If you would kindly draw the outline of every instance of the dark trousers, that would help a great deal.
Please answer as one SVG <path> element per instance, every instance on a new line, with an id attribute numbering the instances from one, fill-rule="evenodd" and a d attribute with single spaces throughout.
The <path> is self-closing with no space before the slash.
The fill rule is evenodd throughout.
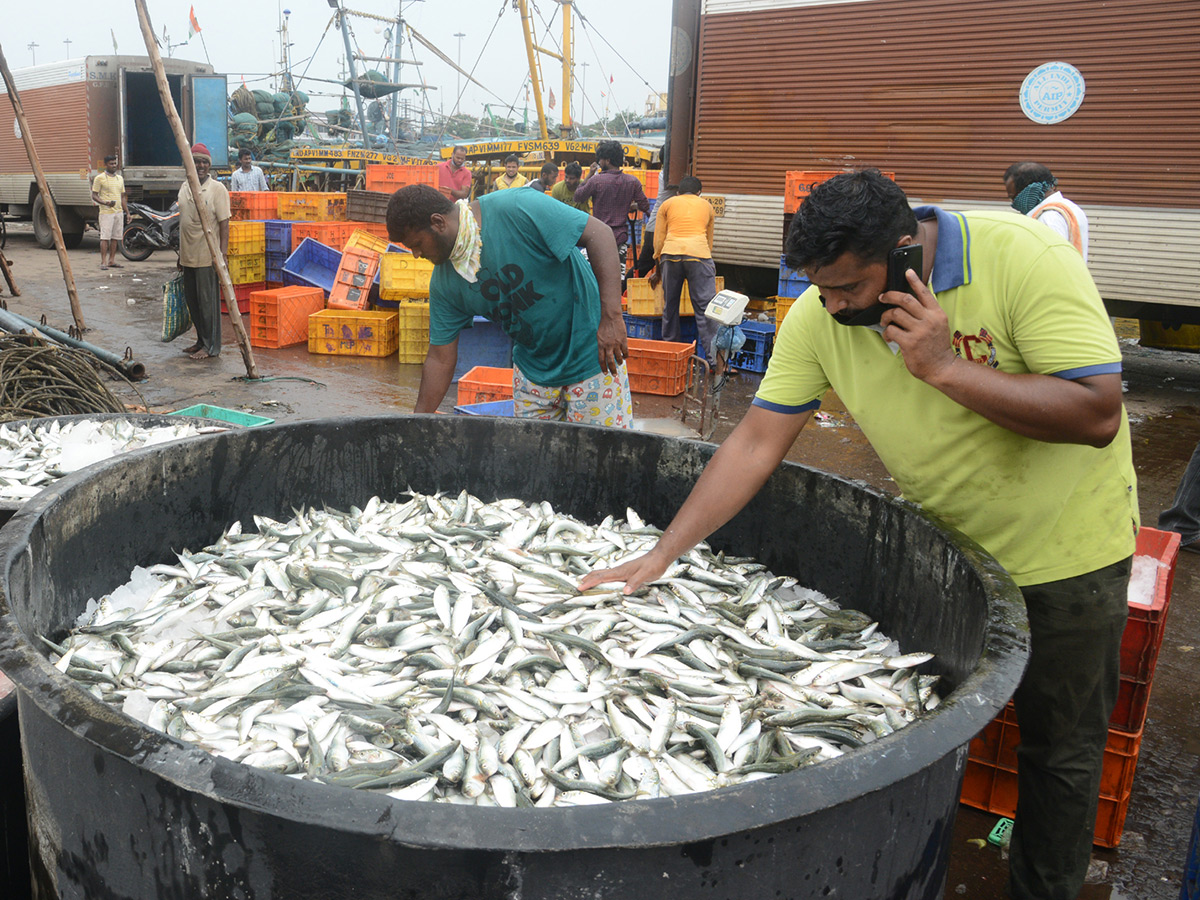
<path id="1" fill-rule="evenodd" d="M 1197 445 L 1179 484 L 1171 507 L 1160 514 L 1158 521 L 1158 528 L 1180 533 L 1184 546 L 1200 538 L 1200 445 Z"/>
<path id="2" fill-rule="evenodd" d="M 1128 587 L 1132 557 L 1079 577 L 1022 588 L 1030 620 L 1031 648 L 1029 664 L 1015 698 L 1021 741 L 1017 751 L 1019 796 L 1010 850 L 1010 896 L 1016 900 L 1075 900 L 1083 885 L 1090 858 L 1108 723 L 1119 688 L 1120 645 L 1127 615 Z"/>
<path id="3" fill-rule="evenodd" d="M 221 351 L 220 283 L 215 267 L 183 267 L 183 284 L 185 297 L 189 312 L 197 331 L 198 341 L 211 356 L 219 356 Z"/>
<path id="4" fill-rule="evenodd" d="M 709 360 L 716 358 L 711 348 L 720 324 L 704 315 L 707 305 L 716 296 L 715 265 L 712 259 L 701 259 L 661 256 L 659 262 L 664 294 L 664 306 L 662 318 L 662 340 L 667 341 L 678 341 L 680 337 L 680 303 L 684 281 L 688 286 L 690 302 L 694 310 L 699 341 Z"/>

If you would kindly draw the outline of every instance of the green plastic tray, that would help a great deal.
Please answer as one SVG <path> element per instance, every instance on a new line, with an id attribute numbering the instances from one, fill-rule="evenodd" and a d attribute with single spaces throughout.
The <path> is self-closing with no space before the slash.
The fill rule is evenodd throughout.
<path id="1" fill-rule="evenodd" d="M 249 414 L 217 406 L 205 404 L 197 404 L 183 409 L 177 410 L 168 415 L 188 416 L 212 419 L 248 427 L 272 424 L 275 420 L 271 418 Z"/>

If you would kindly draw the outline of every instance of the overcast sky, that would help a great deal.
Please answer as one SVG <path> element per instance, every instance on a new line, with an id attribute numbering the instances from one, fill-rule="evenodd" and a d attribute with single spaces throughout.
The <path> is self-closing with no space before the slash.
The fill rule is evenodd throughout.
<path id="1" fill-rule="evenodd" d="M 345 52 L 341 31 L 329 25 L 333 11 L 325 0 L 147 0 L 151 19 L 160 41 L 165 25 L 173 57 L 205 61 L 229 76 L 230 91 L 244 78 L 250 88 L 274 88 L 271 74 L 279 70 L 281 10 L 287 9 L 293 73 L 337 80 Z M 611 114 L 622 108 L 642 114 L 649 94 L 667 91 L 670 20 L 670 0 L 575 0 L 576 108 L 581 104 L 579 86 L 586 88 L 587 102 L 575 112 L 576 121 L 592 122 L 603 114 L 606 101 Z M 464 82 L 461 110 L 478 116 L 486 101 L 497 115 L 515 102 L 518 119 L 526 103 L 521 84 L 528 70 L 520 20 L 511 0 L 403 0 L 403 18 L 451 59 L 458 59 L 461 32 L 461 65 L 494 93 Z M 69 58 L 112 53 L 113 33 L 121 54 L 146 54 L 133 0 L 97 4 L 94 0 L 51 0 L 45 3 L 4 0 L 2 48 L 12 69 Z M 424 82 L 439 89 L 426 93 L 434 110 L 452 111 L 457 90 L 456 73 L 427 48 L 406 38 L 400 58 L 424 63 L 402 68 L 401 82 Z M 556 0 L 529 0 L 537 41 L 543 47 L 556 48 L 561 41 L 561 11 Z M 393 56 L 385 41 L 386 23 L 350 16 L 353 41 L 366 56 Z M 338 101 L 314 96 L 320 92 L 341 93 L 336 85 L 309 80 L 299 86 L 314 97 L 310 106 L 317 111 L 336 108 Z M 349 9 L 390 17 L 397 14 L 397 0 L 346 0 Z M 557 61 L 543 56 L 543 78 L 558 100 L 554 117 L 561 111 L 561 67 Z M 188 41 L 188 7 L 193 7 L 202 32 Z M 419 104 L 420 93 L 407 89 L 399 96 Z M 531 94 L 529 104 L 531 119 L 535 111 Z"/>

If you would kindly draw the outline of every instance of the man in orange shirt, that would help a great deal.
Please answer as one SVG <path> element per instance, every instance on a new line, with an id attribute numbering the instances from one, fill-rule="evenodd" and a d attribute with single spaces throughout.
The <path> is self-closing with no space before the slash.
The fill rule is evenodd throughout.
<path id="1" fill-rule="evenodd" d="M 715 266 L 712 256 L 714 222 L 715 218 L 711 204 L 699 197 L 702 187 L 700 180 L 690 175 L 680 178 L 677 195 L 666 200 L 657 209 L 654 237 L 654 252 L 664 291 L 664 306 L 662 320 L 662 340 L 678 342 L 680 334 L 679 307 L 683 284 L 687 282 L 691 304 L 695 311 L 697 329 L 701 345 L 708 359 L 716 359 L 712 346 L 719 324 L 705 316 L 706 307 L 716 294 Z"/>

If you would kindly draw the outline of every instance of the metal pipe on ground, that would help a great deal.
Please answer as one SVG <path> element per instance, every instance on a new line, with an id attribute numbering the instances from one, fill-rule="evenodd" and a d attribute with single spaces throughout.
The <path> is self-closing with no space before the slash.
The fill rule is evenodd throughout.
<path id="1" fill-rule="evenodd" d="M 146 375 L 145 365 L 135 360 L 127 359 L 112 352 L 73 337 L 63 332 L 10 311 L 0 310 L 0 327 L 13 332 L 23 332 L 34 328 L 41 334 L 61 344 L 86 351 L 115 368 L 131 381 L 143 380 Z"/>

